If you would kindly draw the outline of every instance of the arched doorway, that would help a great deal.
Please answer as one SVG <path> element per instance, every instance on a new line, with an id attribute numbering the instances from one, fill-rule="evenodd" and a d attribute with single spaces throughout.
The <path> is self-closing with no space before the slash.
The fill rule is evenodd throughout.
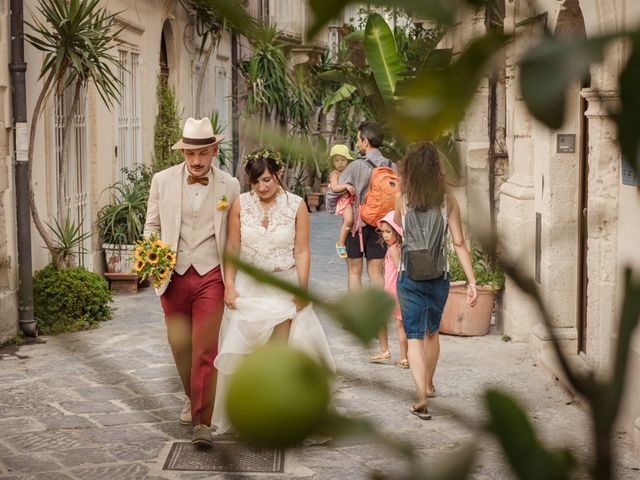
<path id="1" fill-rule="evenodd" d="M 163 26 L 160 42 L 160 59 L 159 57 L 160 75 L 162 81 L 169 83 L 174 80 L 176 60 L 175 55 L 176 50 L 174 45 L 175 41 L 174 30 L 169 20 L 166 20 Z"/>

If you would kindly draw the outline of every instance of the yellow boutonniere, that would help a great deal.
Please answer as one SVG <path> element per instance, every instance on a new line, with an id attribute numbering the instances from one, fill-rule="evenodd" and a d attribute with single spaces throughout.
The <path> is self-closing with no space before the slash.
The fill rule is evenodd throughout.
<path id="1" fill-rule="evenodd" d="M 229 205 L 227 197 L 224 194 L 217 202 L 216 206 L 217 210 L 221 211 L 226 209 L 228 206 Z"/>

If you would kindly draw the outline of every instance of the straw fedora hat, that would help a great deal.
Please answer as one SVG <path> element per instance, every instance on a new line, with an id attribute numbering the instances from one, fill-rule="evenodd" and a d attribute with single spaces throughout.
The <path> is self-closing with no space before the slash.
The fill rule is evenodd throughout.
<path id="1" fill-rule="evenodd" d="M 183 138 L 172 146 L 172 150 L 193 149 L 198 149 L 203 148 L 217 144 L 224 139 L 224 135 L 215 135 L 209 118 L 205 117 L 200 119 L 190 118 L 187 119 L 183 128 Z"/>

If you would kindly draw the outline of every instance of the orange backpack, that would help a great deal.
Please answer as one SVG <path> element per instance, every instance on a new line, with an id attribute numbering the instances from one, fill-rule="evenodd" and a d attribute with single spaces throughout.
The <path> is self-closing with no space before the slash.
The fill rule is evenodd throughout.
<path id="1" fill-rule="evenodd" d="M 365 196 L 364 201 L 360 207 L 360 217 L 366 223 L 372 226 L 377 226 L 377 222 L 385 216 L 390 211 L 394 209 L 394 205 L 396 194 L 399 190 L 399 178 L 397 174 L 391 167 L 391 163 L 387 166 L 378 167 L 369 159 L 363 161 L 373 169 L 370 179 L 369 188 Z"/>

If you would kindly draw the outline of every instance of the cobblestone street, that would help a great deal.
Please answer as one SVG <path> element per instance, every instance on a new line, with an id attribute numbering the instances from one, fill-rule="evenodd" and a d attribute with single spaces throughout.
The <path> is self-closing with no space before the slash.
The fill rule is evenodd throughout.
<path id="1" fill-rule="evenodd" d="M 0 350 L 0 478 L 61 480 L 66 479 L 188 479 L 222 478 L 226 475 L 162 470 L 172 442 L 190 440 L 191 431 L 176 422 L 185 398 L 167 344 L 159 300 L 150 288 L 136 295 L 115 297 L 113 319 L 95 330 L 42 338 L 39 342 L 19 347 L 8 346 Z M 340 373 L 334 404 L 350 414 L 370 418 L 388 434 L 415 442 L 427 462 L 444 457 L 474 439 L 474 434 L 455 420 L 450 410 L 456 410 L 476 419 L 483 415 L 481 392 L 489 385 L 499 386 L 516 395 L 529 407 L 529 412 L 542 436 L 556 445 L 571 444 L 578 455 L 588 455 L 589 438 L 585 412 L 548 372 L 532 363 L 526 344 L 505 343 L 495 331 L 484 337 L 442 337 L 442 352 L 436 378 L 438 397 L 432 401 L 433 420 L 425 423 L 408 413 L 414 395 L 410 373 L 393 365 L 375 365 L 367 362 L 368 350 L 362 347 L 340 327 L 322 317 Z M 402 472 L 405 463 L 361 438 L 336 439 L 326 444 L 293 449 L 285 455 L 285 474 L 250 474 L 267 478 L 366 479 L 374 470 L 386 473 Z M 334 248 L 338 219 L 325 213 L 312 216 L 312 288 L 328 298 L 346 291 L 346 266 L 336 257 Z M 474 479 L 511 479 L 510 471 L 500 458 L 499 448 L 493 441 L 482 436 Z M 617 477 L 630 480 L 640 478 L 639 464 L 626 455 Z M 398 350 L 393 329 L 389 329 L 395 361 Z M 630 450 L 626 436 L 621 438 L 624 447 Z M 371 386 L 371 378 L 386 387 Z M 227 478 L 240 478 L 227 473 Z"/>

